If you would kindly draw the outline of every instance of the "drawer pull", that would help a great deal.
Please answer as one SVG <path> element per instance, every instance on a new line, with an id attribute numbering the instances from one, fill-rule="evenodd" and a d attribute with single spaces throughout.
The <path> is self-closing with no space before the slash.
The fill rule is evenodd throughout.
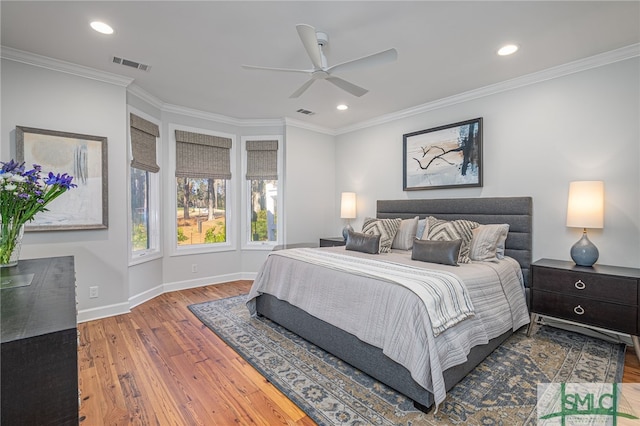
<path id="1" fill-rule="evenodd" d="M 579 305 L 574 308 L 574 313 L 576 313 L 578 315 L 583 315 L 585 312 L 584 308 L 583 308 Z"/>
<path id="2" fill-rule="evenodd" d="M 574 284 L 575 288 L 576 288 L 580 290 L 585 289 L 586 286 L 584 282 L 583 283 L 580 279 Z"/>

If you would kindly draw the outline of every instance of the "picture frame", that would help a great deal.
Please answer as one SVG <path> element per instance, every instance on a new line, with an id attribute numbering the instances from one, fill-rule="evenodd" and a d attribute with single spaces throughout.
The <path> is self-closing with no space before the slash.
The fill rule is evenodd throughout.
<path id="1" fill-rule="evenodd" d="M 25 231 L 46 231 L 108 229 L 108 181 L 107 138 L 103 137 L 20 126 L 16 126 L 16 156 L 18 162 L 25 162 L 25 166 L 28 170 L 35 164 L 40 165 L 44 177 L 50 172 L 57 174 L 66 173 L 73 177 L 72 183 L 78 185 L 47 205 L 47 211 L 36 214 L 34 220 L 25 224 Z"/>
<path id="2" fill-rule="evenodd" d="M 403 135 L 403 191 L 469 187 L 482 187 L 482 117 L 409 133 Z"/>

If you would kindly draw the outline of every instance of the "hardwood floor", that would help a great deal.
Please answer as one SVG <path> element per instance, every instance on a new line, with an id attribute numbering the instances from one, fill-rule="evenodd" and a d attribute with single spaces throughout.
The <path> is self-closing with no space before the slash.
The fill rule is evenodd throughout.
<path id="1" fill-rule="evenodd" d="M 247 293 L 252 281 L 237 281 L 230 283 L 174 292 L 162 295 L 135 308 L 128 314 L 88 322 L 79 325 L 80 334 L 79 363 L 81 397 L 80 426 L 120 425 L 315 425 L 311 419 L 199 321 L 186 307 L 190 304 Z"/>
<path id="2" fill-rule="evenodd" d="M 131 313 L 80 324 L 79 373 L 81 395 L 80 426 L 131 425 L 314 425 L 312 420 L 198 320 L 186 307 L 190 304 L 247 293 L 252 281 L 235 281 L 227 283 L 163 294 L 133 309 Z M 630 347 L 626 356 L 623 382 L 640 383 L 640 363 Z"/>

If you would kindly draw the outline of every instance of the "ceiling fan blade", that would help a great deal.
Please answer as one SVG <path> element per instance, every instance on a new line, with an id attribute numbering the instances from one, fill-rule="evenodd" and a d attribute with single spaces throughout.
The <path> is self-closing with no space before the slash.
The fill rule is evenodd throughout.
<path id="1" fill-rule="evenodd" d="M 312 63 L 316 69 L 321 69 L 323 65 L 322 62 L 322 58 L 316 34 L 315 28 L 309 25 L 305 24 L 297 24 L 296 27 L 299 36 L 310 58 Z"/>
<path id="2" fill-rule="evenodd" d="M 392 48 L 390 49 L 349 61 L 329 67 L 326 71 L 331 72 L 350 70 L 357 69 L 365 67 L 378 65 L 395 61 L 397 58 L 397 53 L 396 49 Z"/>
<path id="3" fill-rule="evenodd" d="M 340 78 L 332 76 L 330 76 L 325 79 L 340 88 L 348 92 L 357 97 L 361 97 L 368 92 L 368 90 L 358 86 Z"/>
<path id="4" fill-rule="evenodd" d="M 291 95 L 290 94 L 290 98 L 297 98 L 305 92 L 315 81 L 315 79 L 310 79 L 305 83 Z"/>
<path id="5" fill-rule="evenodd" d="M 284 72 L 305 73 L 311 73 L 314 71 L 312 70 L 302 70 L 298 69 L 280 68 L 267 67 L 259 66 L 246 65 L 242 65 L 242 68 L 249 70 L 258 70 L 277 71 Z"/>

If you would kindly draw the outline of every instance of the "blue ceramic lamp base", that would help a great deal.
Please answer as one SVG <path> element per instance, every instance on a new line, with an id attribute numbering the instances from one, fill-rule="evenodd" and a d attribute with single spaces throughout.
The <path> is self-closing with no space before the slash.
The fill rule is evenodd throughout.
<path id="1" fill-rule="evenodd" d="M 591 267 L 597 260 L 599 256 L 599 252 L 596 246 L 587 238 L 586 228 L 583 232 L 582 238 L 573 245 L 570 252 L 572 260 L 577 264 L 575 265 Z"/>
<path id="2" fill-rule="evenodd" d="M 343 228 L 342 233 L 343 237 L 346 243 L 348 236 L 348 232 L 353 230 L 352 226 L 349 224 L 348 224 Z"/>

